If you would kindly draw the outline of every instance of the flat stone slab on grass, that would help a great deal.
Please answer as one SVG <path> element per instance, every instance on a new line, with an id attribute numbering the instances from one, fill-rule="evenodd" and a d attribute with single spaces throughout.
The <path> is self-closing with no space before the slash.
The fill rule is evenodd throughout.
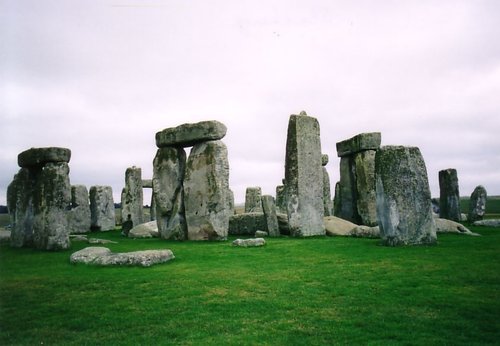
<path id="1" fill-rule="evenodd" d="M 267 243 L 266 242 L 264 238 L 255 238 L 251 239 L 237 239 L 232 242 L 233 247 L 234 246 L 245 247 L 258 247 L 263 246 Z"/>
<path id="2" fill-rule="evenodd" d="M 184 124 L 171 128 L 167 128 L 156 133 L 156 144 L 158 148 L 170 146 L 175 147 L 189 147 L 202 142 L 221 139 L 226 135 L 227 129 L 225 125 L 220 122 L 214 120 L 212 121 L 204 121 L 196 123 L 190 123 Z"/>
<path id="3" fill-rule="evenodd" d="M 475 226 L 481 226 L 496 227 L 500 227 L 500 219 L 488 219 L 486 220 L 482 220 L 476 221 L 472 224 Z"/>
<path id="4" fill-rule="evenodd" d="M 43 165 L 47 163 L 57 163 L 62 162 L 69 163 L 71 156 L 71 150 L 66 148 L 54 147 L 47 147 L 45 148 L 32 148 L 22 152 L 18 156 L 18 165 L 21 167 L 27 167 L 38 166 Z"/>
<path id="5" fill-rule="evenodd" d="M 74 264 L 80 263 L 104 266 L 134 266 L 149 267 L 155 264 L 164 263 L 174 259 L 175 257 L 172 251 L 167 249 L 163 250 L 148 250 L 123 253 L 114 253 L 109 249 L 105 247 L 88 247 L 72 254 L 69 261 Z"/>
<path id="6" fill-rule="evenodd" d="M 461 224 L 457 222 L 451 220 L 440 218 L 435 218 L 436 228 L 436 232 L 439 233 L 454 233 L 467 235 L 474 236 L 481 236 L 480 234 L 472 232 L 467 228 Z"/>
<path id="7" fill-rule="evenodd" d="M 130 238 L 146 238 L 159 237 L 159 233 L 157 223 L 156 221 L 152 221 L 138 225 L 134 227 L 129 231 L 128 236 Z"/>

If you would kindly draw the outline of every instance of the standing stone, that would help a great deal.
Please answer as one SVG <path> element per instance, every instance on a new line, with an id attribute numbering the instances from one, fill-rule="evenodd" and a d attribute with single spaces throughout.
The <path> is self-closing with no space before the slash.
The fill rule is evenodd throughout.
<path id="1" fill-rule="evenodd" d="M 269 195 L 265 195 L 261 197 L 262 203 L 262 210 L 263 210 L 267 225 L 267 230 L 270 237 L 279 237 L 280 235 L 279 226 L 276 211 L 275 201 L 273 197 Z"/>
<path id="2" fill-rule="evenodd" d="M 231 200 L 232 194 L 229 188 L 229 165 L 226 145 L 220 141 L 208 141 L 196 145 L 192 148 L 188 159 L 184 183 L 184 198 L 186 219 L 188 228 L 188 240 L 223 240 L 227 238 L 229 218 L 232 213 L 231 206 Z"/>
<path id="3" fill-rule="evenodd" d="M 221 140 L 225 136 L 227 129 L 225 125 L 217 121 L 213 120 L 214 121 L 205 121 L 194 123 L 183 124 L 173 128 L 168 128 L 156 133 L 156 144 L 158 148 L 173 146 L 174 147 L 188 147 L 207 141 Z"/>
<path id="4" fill-rule="evenodd" d="M 382 243 L 389 246 L 406 245 L 431 244 L 436 242 L 436 225 L 432 215 L 431 198 L 425 163 L 419 149 L 415 147 L 391 146 L 380 147 L 377 152 L 375 160 L 377 213 L 378 221 Z"/>
<path id="5" fill-rule="evenodd" d="M 355 171 L 354 173 L 355 166 L 351 157 L 342 157 L 340 161 L 340 165 L 339 200 L 339 210 L 340 212 L 339 217 L 352 222 L 358 224 L 360 218 L 357 209 L 357 201 L 355 177 Z"/>
<path id="6" fill-rule="evenodd" d="M 68 214 L 68 226 L 70 234 L 81 233 L 85 233 L 90 231 L 91 225 L 91 216 L 89 200 L 89 195 L 86 186 L 82 185 L 72 185 L 71 188 L 71 209 Z"/>
<path id="7" fill-rule="evenodd" d="M 291 115 L 289 120 L 286 149 L 285 171 L 287 211 L 291 236 L 306 236 L 325 235 L 323 220 L 324 215 L 323 192 L 323 173 L 321 167 L 321 153 L 320 128 L 317 119 L 307 116 L 304 111 L 299 115 Z"/>
<path id="8" fill-rule="evenodd" d="M 284 185 L 278 185 L 276 188 L 276 206 L 277 212 L 284 213 L 286 213 L 286 198 L 285 193 L 286 193 Z"/>
<path id="9" fill-rule="evenodd" d="M 153 162 L 153 181 L 152 179 L 156 219 L 161 239 L 172 239 L 183 240 L 187 239 L 187 230 L 184 207 L 183 182 L 186 165 L 186 154 L 183 148 L 165 147 L 158 150 Z"/>
<path id="10" fill-rule="evenodd" d="M 143 223 L 144 219 L 143 214 L 143 185 L 141 168 L 133 166 L 126 169 L 125 178 L 125 187 L 122 191 L 121 205 L 122 209 L 121 210 L 122 220 L 127 220 L 129 214 L 133 224 L 135 226 Z"/>
<path id="11" fill-rule="evenodd" d="M 471 195 L 469 203 L 469 209 L 468 218 L 469 222 L 474 222 L 483 219 L 485 213 L 487 196 L 487 190 L 482 186 L 480 185 L 476 187 Z"/>
<path id="12" fill-rule="evenodd" d="M 334 203 L 333 215 L 340 218 L 341 216 L 341 205 L 342 205 L 341 201 L 340 182 L 336 182 L 335 186 Z"/>
<path id="13" fill-rule="evenodd" d="M 377 224 L 376 204 L 375 181 L 375 160 L 376 150 L 365 150 L 354 155 L 354 167 L 356 186 L 356 199 L 357 213 L 359 217 L 360 224 L 368 226 L 376 226 Z"/>
<path id="14" fill-rule="evenodd" d="M 331 216 L 333 212 L 333 202 L 331 198 L 331 193 L 330 178 L 327 170 L 325 166 L 329 163 L 329 159 L 328 155 L 324 154 L 322 156 L 322 161 L 323 183 L 323 192 L 324 212 L 324 216 Z"/>
<path id="15" fill-rule="evenodd" d="M 460 222 L 461 218 L 460 205 L 460 200 L 458 180 L 457 173 L 456 169 L 448 169 L 439 171 L 440 201 L 439 199 L 440 210 L 439 212 L 440 218 L 446 219 L 458 222 Z"/>
<path id="16" fill-rule="evenodd" d="M 91 219 L 91 229 L 101 231 L 107 231 L 115 229 L 115 213 L 113 195 L 111 186 L 91 186 L 89 195 L 90 199 Z"/>
<path id="17" fill-rule="evenodd" d="M 59 250 L 66 249 L 70 247 L 69 233 L 67 211 L 71 209 L 71 187 L 69 177 L 69 168 L 67 162 L 49 162 L 43 166 L 36 183 L 34 201 L 33 240 L 34 247 L 38 249 L 47 250 Z"/>
<path id="18" fill-rule="evenodd" d="M 262 212 L 262 205 L 261 198 L 262 194 L 261 189 L 260 187 L 249 187 L 246 189 L 245 202 L 245 213 L 254 212 Z"/>

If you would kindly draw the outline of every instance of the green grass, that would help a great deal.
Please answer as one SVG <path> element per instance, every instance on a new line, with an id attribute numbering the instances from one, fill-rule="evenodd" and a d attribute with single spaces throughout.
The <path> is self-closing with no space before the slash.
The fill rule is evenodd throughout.
<path id="1" fill-rule="evenodd" d="M 227 242 L 172 242 L 155 239 L 137 240 L 121 238 L 118 231 L 92 235 L 120 242 L 108 246 L 115 252 L 166 248 L 173 249 L 176 259 L 168 263 L 147 268 L 125 267 L 106 268 L 69 264 L 69 257 L 72 252 L 83 248 L 86 244 L 74 242 L 72 251 L 56 252 L 40 252 L 29 249 L 12 249 L 4 244 L 0 246 L 0 345 L 62 344 L 66 345 L 123 344 L 243 345 L 414 344 L 418 345 L 439 344 L 467 345 L 498 344 L 500 337 L 500 231 L 490 228 L 470 227 L 484 237 L 469 237 L 457 235 L 440 235 L 438 246 L 390 248 L 379 246 L 377 240 L 334 237 L 299 239 L 286 238 L 270 239 L 264 248 L 234 248 Z"/>

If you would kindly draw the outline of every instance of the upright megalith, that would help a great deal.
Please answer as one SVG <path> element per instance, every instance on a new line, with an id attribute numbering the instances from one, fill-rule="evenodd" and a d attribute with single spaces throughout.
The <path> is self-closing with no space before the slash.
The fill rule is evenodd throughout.
<path id="1" fill-rule="evenodd" d="M 291 236 L 306 236 L 325 235 L 323 220 L 324 215 L 323 192 L 323 175 L 321 161 L 320 127 L 316 118 L 308 116 L 304 111 L 298 115 L 291 115 L 289 120 L 286 147 L 285 176 L 285 183 L 287 207 L 287 213 Z"/>
<path id="2" fill-rule="evenodd" d="M 142 172 L 141 168 L 133 166 L 126 169 L 125 176 L 125 185 L 121 195 L 121 210 L 122 220 L 127 220 L 129 215 L 134 227 L 144 222 L 143 211 L 143 187 Z"/>
<path id="3" fill-rule="evenodd" d="M 281 213 L 286 213 L 286 198 L 285 193 L 286 193 L 284 185 L 278 185 L 276 188 L 276 197 L 275 202 L 277 211 Z"/>
<path id="4" fill-rule="evenodd" d="M 11 247 L 32 247 L 45 250 L 56 250 L 67 249 L 70 245 L 67 213 L 71 205 L 71 189 L 69 179 L 69 168 L 68 163 L 71 156 L 71 151 L 65 148 L 50 147 L 46 148 L 32 148 L 23 152 L 18 155 L 18 163 L 21 168 L 8 188 L 7 197 L 12 224 Z"/>
<path id="5" fill-rule="evenodd" d="M 468 221 L 473 222 L 483 219 L 485 212 L 486 208 L 487 192 L 483 186 L 479 185 L 474 190 L 470 197 L 469 204 Z"/>
<path id="6" fill-rule="evenodd" d="M 340 199 L 341 197 L 340 186 L 340 182 L 336 182 L 334 192 L 334 197 L 333 216 L 339 217 L 340 219 L 341 211 L 341 206 L 342 204 Z"/>
<path id="7" fill-rule="evenodd" d="M 331 216 L 333 213 L 333 202 L 331 197 L 331 193 L 330 178 L 327 170 L 325 166 L 329 163 L 329 159 L 328 155 L 324 154 L 322 156 L 322 162 L 323 184 L 323 194 L 324 212 L 324 216 Z"/>
<path id="8" fill-rule="evenodd" d="M 269 195 L 265 195 L 261 197 L 262 204 L 262 208 L 266 221 L 267 227 L 267 231 L 270 237 L 276 237 L 280 236 L 279 226 L 277 217 L 275 201 L 274 197 Z"/>
<path id="9" fill-rule="evenodd" d="M 458 222 L 460 222 L 461 218 L 460 203 L 459 187 L 457 173 L 456 169 L 451 168 L 439 171 L 439 187 L 440 185 L 439 214 L 440 218 L 446 219 Z"/>
<path id="10" fill-rule="evenodd" d="M 89 194 L 86 185 L 72 185 L 71 188 L 71 209 L 68 214 L 68 226 L 70 234 L 81 233 L 85 233 L 90 231 L 91 225 L 91 216 L 89 200 Z"/>
<path id="11" fill-rule="evenodd" d="M 419 149 L 415 147 L 393 146 L 384 146 L 377 151 L 375 160 L 377 217 L 383 244 L 391 246 L 404 245 L 432 244 L 436 242 L 436 227 L 432 212 L 430 191 L 425 163 Z"/>
<path id="12" fill-rule="evenodd" d="M 371 133 L 361 133 L 351 138 L 337 143 L 337 155 L 341 158 L 340 163 L 340 180 L 336 200 L 338 204 L 335 207 L 340 217 L 358 224 L 372 226 L 377 225 L 375 187 L 375 155 L 381 143 L 381 135 L 378 131 Z"/>
<path id="13" fill-rule="evenodd" d="M 245 213 L 256 212 L 262 212 L 262 204 L 261 200 L 262 196 L 262 192 L 261 187 L 247 187 L 245 197 L 245 210 L 244 208 Z"/>
<path id="14" fill-rule="evenodd" d="M 185 209 L 189 240 L 226 240 L 228 232 L 229 217 L 232 213 L 231 206 L 232 193 L 229 188 L 229 165 L 226 145 L 221 140 L 198 143 L 191 150 L 187 163 L 186 172 L 184 181 Z"/>
<path id="15" fill-rule="evenodd" d="M 99 231 L 107 231 L 115 229 L 115 213 L 113 195 L 111 186 L 91 186 L 89 195 L 91 214 L 91 229 Z"/>
<path id="16" fill-rule="evenodd" d="M 187 228 L 184 209 L 184 201 L 183 182 L 185 173 L 186 161 L 186 154 L 183 148 L 165 147 L 158 150 L 153 162 L 153 177 L 152 181 L 156 218 L 159 234 L 162 239 L 172 239 L 183 240 L 187 239 Z"/>

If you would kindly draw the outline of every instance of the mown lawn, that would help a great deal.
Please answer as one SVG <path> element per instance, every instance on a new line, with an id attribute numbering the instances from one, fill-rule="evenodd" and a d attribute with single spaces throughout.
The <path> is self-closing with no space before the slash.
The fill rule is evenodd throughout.
<path id="1" fill-rule="evenodd" d="M 377 240 L 334 237 L 301 239 L 284 238 L 270 239 L 264 248 L 234 248 L 227 242 L 171 242 L 154 239 L 136 240 L 122 238 L 117 231 L 92 235 L 120 242 L 108 246 L 114 251 L 169 248 L 175 252 L 176 260 L 148 268 L 124 267 L 106 268 L 69 264 L 69 255 L 87 244 L 74 242 L 72 251 L 54 253 L 10 248 L 3 243 L 0 248 L 0 344 L 51 345 L 139 344 L 248 345 L 400 344 L 434 344 L 467 345 L 498 344 L 500 337 L 500 229 L 470 227 L 484 237 L 471 237 L 456 235 L 440 235 L 438 246 L 393 248 L 379 246 Z"/>

